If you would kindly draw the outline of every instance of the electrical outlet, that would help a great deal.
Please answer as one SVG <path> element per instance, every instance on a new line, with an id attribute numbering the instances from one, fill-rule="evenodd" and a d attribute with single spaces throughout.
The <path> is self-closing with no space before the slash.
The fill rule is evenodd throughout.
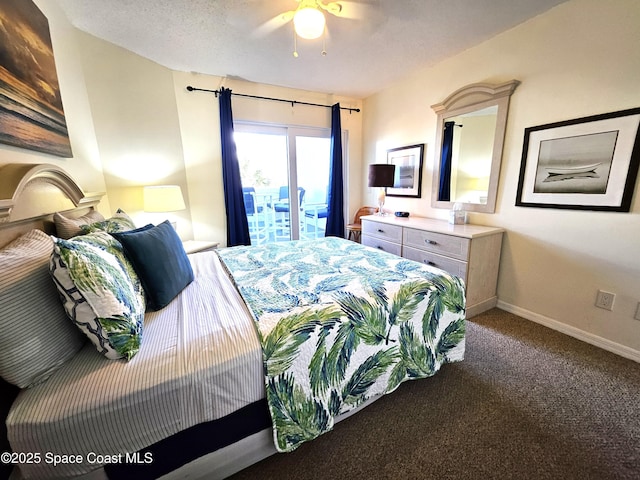
<path id="1" fill-rule="evenodd" d="M 596 299 L 595 306 L 604 309 L 611 311 L 613 310 L 613 306 L 615 298 L 615 293 L 608 292 L 599 290 Z"/>
<path id="2" fill-rule="evenodd" d="M 640 320 L 640 301 L 637 306 L 637 309 L 634 317 L 636 320 Z"/>

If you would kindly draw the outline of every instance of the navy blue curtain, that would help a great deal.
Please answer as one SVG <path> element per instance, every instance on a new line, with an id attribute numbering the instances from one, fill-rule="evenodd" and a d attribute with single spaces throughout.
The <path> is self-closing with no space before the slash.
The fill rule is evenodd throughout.
<path id="1" fill-rule="evenodd" d="M 442 152 L 440 162 L 440 173 L 438 199 L 440 201 L 450 201 L 451 171 L 452 165 L 452 148 L 453 144 L 454 122 L 445 122 L 444 127 L 442 147 Z"/>
<path id="2" fill-rule="evenodd" d="M 345 226 L 343 209 L 343 173 L 342 140 L 340 111 L 340 106 L 337 102 L 332 108 L 331 137 L 331 158 L 328 197 L 328 209 L 325 236 L 335 236 L 344 238 L 344 230 Z"/>
<path id="3" fill-rule="evenodd" d="M 245 209 L 237 150 L 233 136 L 233 119 L 231 101 L 231 90 L 221 87 L 219 94 L 219 101 L 222 159 L 222 166 L 225 206 L 227 221 L 227 246 L 251 245 L 248 223 Z"/>

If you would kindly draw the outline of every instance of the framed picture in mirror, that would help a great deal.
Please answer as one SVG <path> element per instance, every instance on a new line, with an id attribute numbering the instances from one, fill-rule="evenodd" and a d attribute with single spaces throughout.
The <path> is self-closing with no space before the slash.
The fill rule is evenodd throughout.
<path id="1" fill-rule="evenodd" d="M 526 128 L 524 138 L 522 159 L 515 206 L 629 212 L 640 161 L 640 108 L 620 111 Z"/>
<path id="2" fill-rule="evenodd" d="M 395 165 L 394 186 L 387 188 L 387 196 L 421 198 L 422 170 L 425 144 L 414 145 L 395 148 L 387 150 L 387 163 Z"/>

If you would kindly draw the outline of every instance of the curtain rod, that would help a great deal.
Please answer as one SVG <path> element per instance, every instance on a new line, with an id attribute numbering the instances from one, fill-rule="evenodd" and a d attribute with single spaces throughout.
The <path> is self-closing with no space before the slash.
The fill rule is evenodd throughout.
<path id="1" fill-rule="evenodd" d="M 230 93 L 235 96 L 250 98 L 289 103 L 293 106 L 296 104 L 321 107 L 328 108 L 332 108 L 332 105 L 327 105 L 289 100 L 270 97 L 258 96 L 245 94 L 235 93 Z M 188 86 L 185 88 L 189 91 L 201 91 L 214 93 L 216 96 L 221 92 L 218 90 L 203 89 L 195 87 Z M 356 108 L 344 107 L 340 107 L 341 110 L 346 110 L 350 113 L 355 112 L 360 112 L 360 109 Z"/>

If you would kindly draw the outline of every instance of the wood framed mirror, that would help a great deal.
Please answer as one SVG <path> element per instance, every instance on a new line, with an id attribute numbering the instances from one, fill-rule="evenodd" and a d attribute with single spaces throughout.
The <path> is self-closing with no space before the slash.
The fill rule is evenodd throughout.
<path id="1" fill-rule="evenodd" d="M 460 203 L 466 211 L 494 213 L 510 96 L 520 82 L 515 80 L 500 84 L 478 83 L 469 85 L 454 92 L 442 102 L 431 107 L 437 115 L 436 150 L 431 203 L 432 207 L 452 209 L 455 203 Z"/>

